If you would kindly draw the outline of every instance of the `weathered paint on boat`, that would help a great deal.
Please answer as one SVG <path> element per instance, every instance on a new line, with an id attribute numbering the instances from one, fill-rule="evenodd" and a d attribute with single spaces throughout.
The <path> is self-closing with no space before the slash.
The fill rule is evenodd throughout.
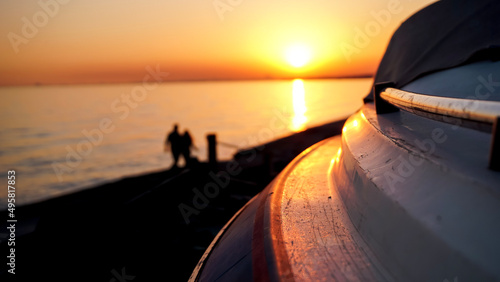
<path id="1" fill-rule="evenodd" d="M 222 232 L 212 248 L 202 260 L 190 279 L 194 281 L 234 280 L 247 281 L 308 280 L 316 278 L 326 279 L 330 278 L 343 280 L 390 279 L 390 275 L 383 268 L 360 236 L 356 236 L 355 228 L 352 224 L 337 192 L 332 190 L 333 180 L 330 175 L 335 158 L 340 147 L 340 137 L 336 137 L 324 141 L 308 149 L 299 156 L 279 175 L 275 181 L 249 203 L 229 224 L 231 232 Z"/>

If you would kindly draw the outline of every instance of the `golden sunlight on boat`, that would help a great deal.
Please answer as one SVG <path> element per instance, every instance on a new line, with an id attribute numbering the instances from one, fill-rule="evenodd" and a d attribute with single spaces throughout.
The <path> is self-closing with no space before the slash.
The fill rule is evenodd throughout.
<path id="1" fill-rule="evenodd" d="M 342 130 L 343 134 L 344 133 L 348 130 L 355 128 L 357 128 L 359 124 L 359 123 L 358 119 L 354 119 L 352 122 L 348 123 L 345 124 Z"/>
<path id="2" fill-rule="evenodd" d="M 293 88 L 292 93 L 294 116 L 289 127 L 292 131 L 296 132 L 303 131 L 306 127 L 307 118 L 305 114 L 307 110 L 305 99 L 305 93 L 303 81 L 302 79 L 295 79 L 293 82 Z"/>
<path id="3" fill-rule="evenodd" d="M 339 160 L 339 159 L 342 153 L 342 148 L 341 150 L 340 146 L 337 152 L 337 154 L 335 160 L 338 164 Z"/>

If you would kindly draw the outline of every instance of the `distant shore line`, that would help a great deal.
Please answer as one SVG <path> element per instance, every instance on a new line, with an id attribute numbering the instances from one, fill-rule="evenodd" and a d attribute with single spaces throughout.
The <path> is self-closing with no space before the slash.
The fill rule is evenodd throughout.
<path id="1" fill-rule="evenodd" d="M 196 79 L 175 79 L 162 81 L 162 83 L 175 83 L 218 82 L 235 82 L 242 81 L 240 82 L 255 81 L 282 81 L 298 79 L 309 80 L 316 80 L 339 79 L 352 79 L 373 78 L 375 74 L 362 74 L 364 75 L 348 76 L 338 76 L 330 77 L 326 76 L 310 77 L 298 77 L 294 76 L 288 77 L 276 77 L 247 78 L 238 78 L 234 79 L 226 78 L 218 78 Z M 141 79 L 136 81 L 110 81 L 106 82 L 102 81 L 90 82 L 58 83 L 48 83 L 36 82 L 24 84 L 0 84 L 0 87 L 18 87 L 41 86 L 67 86 L 90 85 L 101 85 L 124 84 L 131 84 L 142 83 Z"/>

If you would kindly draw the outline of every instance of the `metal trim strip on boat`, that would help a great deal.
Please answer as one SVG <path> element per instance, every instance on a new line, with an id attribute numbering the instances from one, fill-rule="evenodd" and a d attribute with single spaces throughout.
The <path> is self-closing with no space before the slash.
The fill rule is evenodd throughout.
<path id="1" fill-rule="evenodd" d="M 377 114 L 383 114 L 397 111 L 401 109 L 417 115 L 458 126 L 465 127 L 485 132 L 492 133 L 492 137 L 489 164 L 489 168 L 500 172 L 500 102 L 468 99 L 454 98 L 435 96 L 415 93 L 398 89 L 392 87 L 394 83 L 381 83 L 375 85 L 374 89 L 375 99 L 375 103 Z"/>

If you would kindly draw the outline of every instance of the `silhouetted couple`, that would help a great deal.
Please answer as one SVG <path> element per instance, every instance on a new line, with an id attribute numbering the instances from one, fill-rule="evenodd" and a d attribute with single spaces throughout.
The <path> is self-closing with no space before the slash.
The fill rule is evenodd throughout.
<path id="1" fill-rule="evenodd" d="M 170 147 L 174 160 L 173 168 L 178 167 L 179 158 L 182 155 L 184 159 L 187 167 L 191 165 L 195 159 L 191 157 L 191 147 L 194 147 L 192 137 L 186 129 L 183 135 L 179 134 L 178 127 L 175 123 L 173 131 L 169 133 L 166 139 L 165 144 L 165 151 L 167 151 Z"/>

